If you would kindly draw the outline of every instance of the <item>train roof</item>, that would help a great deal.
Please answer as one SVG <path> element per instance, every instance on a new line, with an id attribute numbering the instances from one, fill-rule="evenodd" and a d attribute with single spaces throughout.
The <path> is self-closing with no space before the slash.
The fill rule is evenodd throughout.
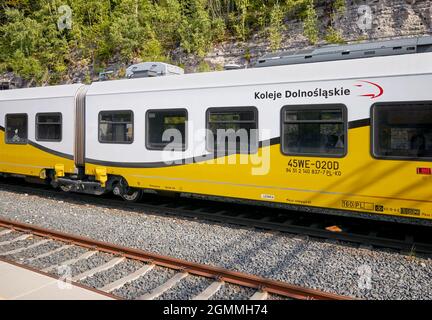
<path id="1" fill-rule="evenodd" d="M 432 53 L 418 53 L 418 54 L 391 56 L 350 60 L 333 61 L 310 64 L 300 64 L 281 66 L 203 73 L 197 73 L 166 77 L 118 80 L 93 83 L 89 88 L 87 96 L 128 93 L 151 92 L 174 90 L 200 89 L 220 87 L 273 84 L 291 82 L 304 82 L 326 80 L 334 80 L 368 78 L 404 75 L 427 74 L 432 74 Z"/>
<path id="2" fill-rule="evenodd" d="M 312 63 L 328 61 L 345 60 L 383 56 L 402 55 L 428 52 L 432 52 L 432 36 L 425 36 L 421 37 L 417 37 L 371 42 L 359 43 L 340 45 L 327 45 L 317 48 L 280 52 L 266 55 L 259 59 L 254 66 L 255 68 L 282 65 L 286 65 Z"/>
<path id="3" fill-rule="evenodd" d="M 74 84 L 70 85 L 66 85 L 52 86 L 29 88 L 25 88 L 8 90 L 0 91 L 0 101 L 17 100 L 43 99 L 57 98 L 72 97 L 76 96 L 80 88 L 84 86 L 83 84 Z"/>
<path id="4" fill-rule="evenodd" d="M 96 82 L 87 87 L 87 96 L 161 91 L 214 88 L 254 85 L 259 85 L 296 82 L 302 82 L 384 77 L 403 75 L 432 74 L 432 52 L 404 55 L 399 55 L 349 60 L 329 61 L 310 64 L 301 64 L 285 65 L 262 68 L 245 69 L 226 71 L 188 74 L 162 77 L 116 80 L 101 82 Z M 53 86 L 8 90 L 0 91 L 0 101 L 60 98 L 76 96 L 83 84 Z"/>

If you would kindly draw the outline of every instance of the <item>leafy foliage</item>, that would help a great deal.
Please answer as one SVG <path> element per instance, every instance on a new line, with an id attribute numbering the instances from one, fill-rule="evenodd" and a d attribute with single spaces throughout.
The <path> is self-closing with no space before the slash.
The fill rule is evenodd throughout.
<path id="1" fill-rule="evenodd" d="M 157 60 L 171 62 L 171 52 L 180 47 L 184 52 L 203 58 L 214 45 L 229 38 L 244 41 L 253 33 L 259 32 L 268 37 L 272 49 L 276 50 L 281 47 L 286 16 L 296 17 L 304 21 L 306 35 L 312 44 L 318 41 L 318 20 L 313 0 L 109 0 L 1 0 L 0 5 L 0 72 L 11 71 L 35 84 L 51 84 L 67 81 L 77 70 L 81 70 L 87 82 L 102 68 L 112 62 L 126 64 L 138 60 Z M 72 29 L 59 30 L 57 23 L 64 18 L 59 8 L 66 3 L 72 10 Z M 333 0 L 335 10 L 342 10 L 345 0 Z M 328 37 L 337 40 L 336 34 L 329 32 Z M 203 64 L 199 67 L 200 71 L 209 69 Z"/>
<path id="2" fill-rule="evenodd" d="M 327 30 L 327 35 L 326 33 L 325 39 L 328 43 L 339 44 L 343 44 L 346 42 L 340 32 L 341 31 L 339 31 L 332 27 L 329 27 Z"/>
<path id="3" fill-rule="evenodd" d="M 342 13 L 344 12 L 346 8 L 346 4 L 345 1 L 347 0 L 335 0 L 333 4 L 333 7 L 337 13 Z"/>
<path id="4" fill-rule="evenodd" d="M 272 50 L 276 50 L 279 49 L 282 41 L 282 36 L 281 34 L 285 27 L 283 23 L 284 13 L 280 5 L 276 4 L 272 9 L 270 13 L 270 19 L 269 34 L 270 46 Z"/>
<path id="5" fill-rule="evenodd" d="M 314 5 L 314 1 L 312 0 L 308 0 L 306 15 L 304 26 L 306 36 L 312 44 L 316 44 L 318 40 L 318 27 L 317 29 L 318 19 L 317 14 Z"/>

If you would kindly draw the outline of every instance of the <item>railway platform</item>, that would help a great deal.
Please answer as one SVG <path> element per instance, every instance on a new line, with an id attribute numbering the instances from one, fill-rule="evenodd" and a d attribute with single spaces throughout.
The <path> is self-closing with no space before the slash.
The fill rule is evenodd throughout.
<path id="1" fill-rule="evenodd" d="M 89 290 L 73 283 L 60 282 L 57 278 L 46 275 L 11 262 L 0 259 L 0 300 L 114 300 L 114 298 L 101 292 Z"/>

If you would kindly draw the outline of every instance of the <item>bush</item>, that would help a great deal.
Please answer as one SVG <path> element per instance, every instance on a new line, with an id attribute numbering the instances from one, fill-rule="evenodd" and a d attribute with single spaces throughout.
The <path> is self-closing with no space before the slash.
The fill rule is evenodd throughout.
<path id="1" fill-rule="evenodd" d="M 273 51 L 274 51 L 280 48 L 282 39 L 282 33 L 285 28 L 283 21 L 284 16 L 284 12 L 281 7 L 282 6 L 276 5 L 272 8 L 272 9 L 270 13 L 270 19 L 269 34 L 270 46 Z"/>
<path id="2" fill-rule="evenodd" d="M 208 72 L 212 71 L 211 67 L 210 66 L 207 62 L 203 61 L 198 65 L 197 72 Z"/>
<path id="3" fill-rule="evenodd" d="M 318 40 L 318 20 L 314 5 L 314 1 L 313 0 L 309 0 L 307 5 L 306 16 L 304 23 L 304 29 L 305 35 L 309 40 L 312 44 L 316 44 Z"/>
<path id="4" fill-rule="evenodd" d="M 332 27 L 330 27 L 327 29 L 327 33 L 325 39 L 328 43 L 338 44 L 342 44 L 346 43 L 346 42 L 340 32 Z"/>

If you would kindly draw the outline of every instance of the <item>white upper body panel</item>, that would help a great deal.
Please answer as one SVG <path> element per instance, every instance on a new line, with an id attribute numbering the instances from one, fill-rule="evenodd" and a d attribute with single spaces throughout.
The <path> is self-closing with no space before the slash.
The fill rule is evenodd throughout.
<path id="1" fill-rule="evenodd" d="M 432 74 L 432 53 L 422 53 L 404 55 L 348 60 L 303 64 L 251 69 L 189 74 L 167 77 L 131 79 L 93 83 L 89 89 L 88 96 L 110 94 L 134 93 L 138 92 L 163 91 L 240 86 L 274 84 L 281 83 L 293 83 L 333 80 L 385 77 L 404 75 Z"/>
<path id="2" fill-rule="evenodd" d="M 209 154 L 205 147 L 205 135 L 201 133 L 206 126 L 206 109 L 213 107 L 230 107 L 253 106 L 258 109 L 258 123 L 261 134 L 260 141 L 280 137 L 281 109 L 287 105 L 344 104 L 347 108 L 349 122 L 370 118 L 370 109 L 373 104 L 379 102 L 432 100 L 432 91 L 429 86 L 432 81 L 432 53 L 417 54 L 318 63 L 196 74 L 167 77 L 124 80 L 95 83 L 90 86 L 86 100 L 86 158 L 101 161 L 108 161 L 118 163 L 149 163 L 162 161 L 166 155 L 166 151 L 147 150 L 145 144 L 145 113 L 151 109 L 162 109 L 183 108 L 188 110 L 188 123 L 187 150 L 183 152 L 173 152 L 169 159 L 177 160 Z M 134 141 L 130 144 L 101 144 L 98 140 L 98 112 L 108 110 L 132 110 L 134 114 Z"/>
<path id="3" fill-rule="evenodd" d="M 47 99 L 58 98 L 75 97 L 78 91 L 83 85 L 81 84 L 73 84 L 71 85 L 48 86 L 44 87 L 28 88 L 17 89 L 0 91 L 0 102 L 4 101 L 29 100 Z"/>
<path id="4" fill-rule="evenodd" d="M 261 141 L 280 137 L 280 119 L 281 109 L 287 105 L 346 104 L 349 122 L 369 118 L 371 105 L 378 102 L 432 100 L 432 91 L 429 86 L 432 81 L 432 53 L 406 55 L 326 62 L 241 70 L 181 75 L 177 76 L 120 80 L 94 83 L 88 87 L 86 98 L 86 158 L 95 160 L 128 163 L 159 162 L 163 160 L 165 151 L 147 150 L 145 146 L 145 113 L 151 109 L 162 109 L 183 108 L 188 110 L 188 122 L 187 150 L 183 152 L 174 152 L 172 159 L 179 159 L 209 154 L 205 147 L 205 137 L 203 130 L 206 126 L 206 109 L 213 107 L 230 107 L 253 106 L 258 109 L 258 124 L 261 131 Z M 74 153 L 75 102 L 77 93 L 83 84 L 0 91 L 0 126 L 4 126 L 5 113 L 27 113 L 29 121 L 28 140 L 35 142 L 35 115 L 44 112 L 61 112 L 63 117 L 63 138 L 61 142 L 36 142 L 45 147 L 70 155 Z M 130 144 L 101 144 L 98 139 L 98 112 L 109 110 L 132 110 L 134 114 L 134 141 Z"/>
<path id="5" fill-rule="evenodd" d="M 34 88 L 30 88 L 0 91 L 0 126 L 5 127 L 5 115 L 8 114 L 20 113 L 27 114 L 28 124 L 28 140 L 43 147 L 58 153 L 64 154 L 70 157 L 74 155 L 75 131 L 75 104 L 76 96 L 79 90 L 84 85 L 80 84 L 69 85 Z M 46 141 L 36 141 L 36 113 L 62 113 L 62 140 L 58 142 Z"/>

